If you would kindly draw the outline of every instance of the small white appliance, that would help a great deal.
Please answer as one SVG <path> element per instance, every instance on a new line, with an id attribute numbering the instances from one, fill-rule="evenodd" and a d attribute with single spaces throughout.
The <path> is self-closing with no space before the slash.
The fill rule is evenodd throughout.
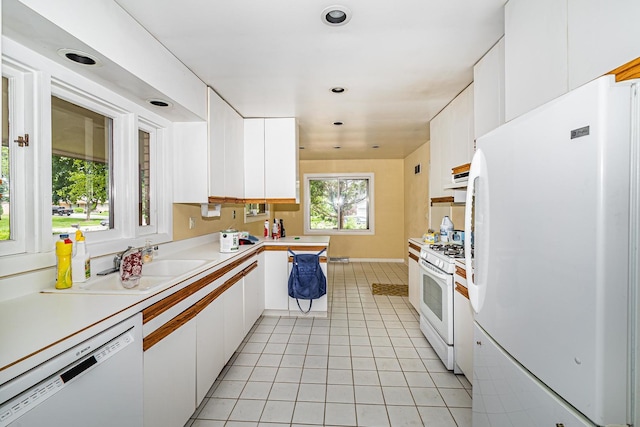
<path id="1" fill-rule="evenodd" d="M 220 232 L 220 240 L 219 238 L 220 252 L 225 253 L 237 252 L 239 249 L 239 243 L 240 233 L 236 230 L 224 230 Z"/>
<path id="2" fill-rule="evenodd" d="M 640 408 L 638 392 L 638 301 L 640 222 L 640 108 L 638 80 L 616 83 L 613 76 L 603 76 L 479 138 L 468 181 L 465 233 L 475 232 L 473 274 L 468 273 L 472 261 L 467 254 L 467 286 L 475 315 L 472 426 L 608 426 L 637 425 Z"/>
<path id="3" fill-rule="evenodd" d="M 453 310 L 455 259 L 464 257 L 463 246 L 447 244 L 423 245 L 420 255 L 420 328 L 432 347 L 447 369 L 452 370 L 456 373 L 461 372 L 455 363 L 454 356 L 453 325 L 454 314 Z"/>

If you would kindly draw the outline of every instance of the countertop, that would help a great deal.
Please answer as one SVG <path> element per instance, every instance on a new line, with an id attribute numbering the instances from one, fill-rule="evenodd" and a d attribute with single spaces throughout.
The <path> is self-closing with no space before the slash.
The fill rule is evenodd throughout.
<path id="1" fill-rule="evenodd" d="M 254 245 L 242 245 L 237 253 L 220 253 L 218 241 L 201 244 L 197 243 L 190 245 L 188 241 L 182 241 L 161 246 L 161 255 L 155 259 L 204 259 L 209 261 L 189 272 L 171 279 L 149 294 L 125 295 L 118 294 L 108 295 L 57 293 L 40 292 L 9 300 L 0 303 L 0 385 L 69 348 L 126 319 L 149 306 L 186 286 L 185 279 L 199 273 L 218 266 L 222 266 L 265 245 L 291 246 L 303 246 L 328 245 L 330 238 L 326 236 L 292 236 L 279 239 L 262 239 Z"/>

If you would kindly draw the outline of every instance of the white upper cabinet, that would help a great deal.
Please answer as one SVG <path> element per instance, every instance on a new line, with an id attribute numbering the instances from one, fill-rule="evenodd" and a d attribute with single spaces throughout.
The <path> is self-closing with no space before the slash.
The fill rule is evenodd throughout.
<path id="1" fill-rule="evenodd" d="M 568 86 L 567 52 L 567 0 L 510 0 L 505 6 L 505 118 L 507 122 L 567 92 Z"/>
<path id="2" fill-rule="evenodd" d="M 494 129 L 505 123 L 505 116 L 504 105 L 505 101 L 504 72 L 505 67 L 504 58 L 504 36 L 486 53 L 474 67 L 474 136 L 476 139 Z"/>
<path id="3" fill-rule="evenodd" d="M 640 14 L 640 0 L 510 0 L 505 6 L 505 119 L 508 121 L 611 71 L 639 57 L 640 26 L 637 21 Z"/>
<path id="4" fill-rule="evenodd" d="M 244 165 L 245 169 L 245 199 L 254 201 L 265 200 L 270 203 L 297 203 L 299 199 L 298 154 L 298 136 L 296 118 L 267 118 L 265 119 L 245 119 L 244 127 L 245 153 Z"/>
<path id="5" fill-rule="evenodd" d="M 452 178 L 452 168 L 471 162 L 474 150 L 474 109 L 474 84 L 471 84 L 464 90 L 430 122 L 430 157 L 429 190 L 430 198 L 435 198 L 449 196 L 453 194 L 451 190 Z"/>
<path id="6" fill-rule="evenodd" d="M 569 90 L 573 89 L 606 73 L 640 56 L 640 26 L 638 20 L 640 16 L 640 0 L 568 0 Z"/>
<path id="7" fill-rule="evenodd" d="M 174 169 L 173 180 L 173 203 L 206 203 L 209 195 L 209 170 L 207 126 L 207 122 L 182 122 L 173 124 L 173 165 Z"/>
<path id="8" fill-rule="evenodd" d="M 298 153 L 299 148 L 298 139 L 298 130 L 295 118 L 274 118 L 265 120 L 265 195 L 268 201 L 278 202 L 299 203 Z"/>
<path id="9" fill-rule="evenodd" d="M 209 196 L 224 199 L 243 198 L 244 188 L 244 161 L 243 156 L 244 152 L 243 135 L 244 130 L 243 119 L 234 109 L 209 88 L 208 92 L 209 104 L 209 150 L 208 154 L 210 167 L 209 182 Z"/>
<path id="10" fill-rule="evenodd" d="M 262 118 L 244 119 L 244 149 L 245 153 L 244 160 L 244 169 L 245 173 L 244 188 L 244 194 L 246 199 L 250 199 L 265 200 L 265 168 L 264 123 L 265 119 Z"/>
<path id="11" fill-rule="evenodd" d="M 242 199 L 244 195 L 244 146 L 243 141 L 244 127 L 243 118 L 212 90 L 208 88 L 208 122 L 188 122 L 174 123 L 174 194 L 173 203 L 207 203 L 210 197 L 221 199 Z"/>

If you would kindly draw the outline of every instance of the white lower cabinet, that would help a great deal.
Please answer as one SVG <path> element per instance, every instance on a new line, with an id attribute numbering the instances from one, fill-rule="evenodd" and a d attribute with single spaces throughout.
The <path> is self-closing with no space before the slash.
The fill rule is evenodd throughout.
<path id="1" fill-rule="evenodd" d="M 196 348 L 194 344 L 196 340 L 196 320 L 192 319 L 176 329 L 144 352 L 144 427 L 172 427 L 184 425 L 196 408 Z"/>
<path id="2" fill-rule="evenodd" d="M 223 322 L 224 328 L 224 355 L 225 363 L 229 360 L 242 341 L 245 335 L 244 320 L 244 304 L 243 281 L 241 277 L 240 280 L 235 283 L 223 293 L 224 298 L 223 311 L 224 318 Z"/>
<path id="3" fill-rule="evenodd" d="M 264 272 L 263 261 L 262 263 L 259 258 L 258 261 L 250 267 L 252 270 L 247 273 L 244 278 L 244 296 L 245 294 L 244 316 L 245 334 L 248 333 L 252 326 L 253 326 L 264 310 L 264 281 L 263 283 Z M 260 253 L 259 257 L 264 257 L 264 253 Z"/>
<path id="4" fill-rule="evenodd" d="M 454 278 L 455 287 L 454 292 L 454 359 L 456 364 L 471 383 L 473 379 L 473 352 L 474 348 L 473 331 L 474 314 L 469 300 L 466 277 L 466 269 L 462 263 L 456 262 L 456 268 Z"/>
<path id="5" fill-rule="evenodd" d="M 196 367 L 197 376 L 196 381 L 196 405 L 200 404 L 213 383 L 223 368 L 226 362 L 224 348 L 224 331 L 223 327 L 224 317 L 224 294 L 207 305 L 197 316 L 196 357 L 197 362 Z"/>
<path id="6" fill-rule="evenodd" d="M 148 327 L 163 318 L 165 322 L 147 333 L 143 341 L 144 355 L 144 427 L 172 427 L 184 425 L 203 399 L 224 367 L 264 309 L 263 254 L 249 256 L 248 262 L 229 267 L 226 273 L 213 272 L 143 311 L 143 321 Z"/>
<path id="7" fill-rule="evenodd" d="M 409 242 L 408 253 L 408 285 L 409 301 L 416 310 L 416 311 L 420 312 L 420 268 L 419 264 L 420 254 L 420 247 L 413 243 Z"/>
<path id="8" fill-rule="evenodd" d="M 287 264 L 288 252 L 281 250 L 267 250 L 263 253 L 265 254 L 265 309 L 270 310 L 289 310 L 288 283 L 288 268 Z"/>

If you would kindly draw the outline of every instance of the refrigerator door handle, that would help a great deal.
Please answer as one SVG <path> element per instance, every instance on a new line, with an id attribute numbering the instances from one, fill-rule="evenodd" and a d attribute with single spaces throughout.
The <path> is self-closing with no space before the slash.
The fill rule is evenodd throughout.
<path id="1" fill-rule="evenodd" d="M 465 236 L 470 236 L 464 241 L 465 249 L 465 262 L 467 274 L 467 283 L 469 294 L 470 303 L 475 313 L 479 312 L 484 301 L 485 289 L 486 284 L 481 283 L 480 276 L 485 273 L 487 256 L 487 251 L 481 250 L 475 261 L 472 257 L 471 241 L 472 231 L 476 234 L 473 239 L 475 244 L 480 243 L 483 249 L 486 249 L 488 236 L 487 230 L 488 224 L 488 216 L 479 211 L 477 206 L 474 206 L 474 198 L 477 187 L 477 179 L 481 177 L 486 178 L 486 162 L 484 154 L 481 150 L 477 150 L 473 157 L 469 174 L 466 197 L 465 212 Z M 482 221 L 484 227 L 479 234 L 482 239 L 478 242 L 478 227 Z M 482 189 L 485 193 L 489 191 L 486 182 L 482 182 Z M 472 221 L 475 215 L 475 220 L 476 228 L 472 229 Z"/>

